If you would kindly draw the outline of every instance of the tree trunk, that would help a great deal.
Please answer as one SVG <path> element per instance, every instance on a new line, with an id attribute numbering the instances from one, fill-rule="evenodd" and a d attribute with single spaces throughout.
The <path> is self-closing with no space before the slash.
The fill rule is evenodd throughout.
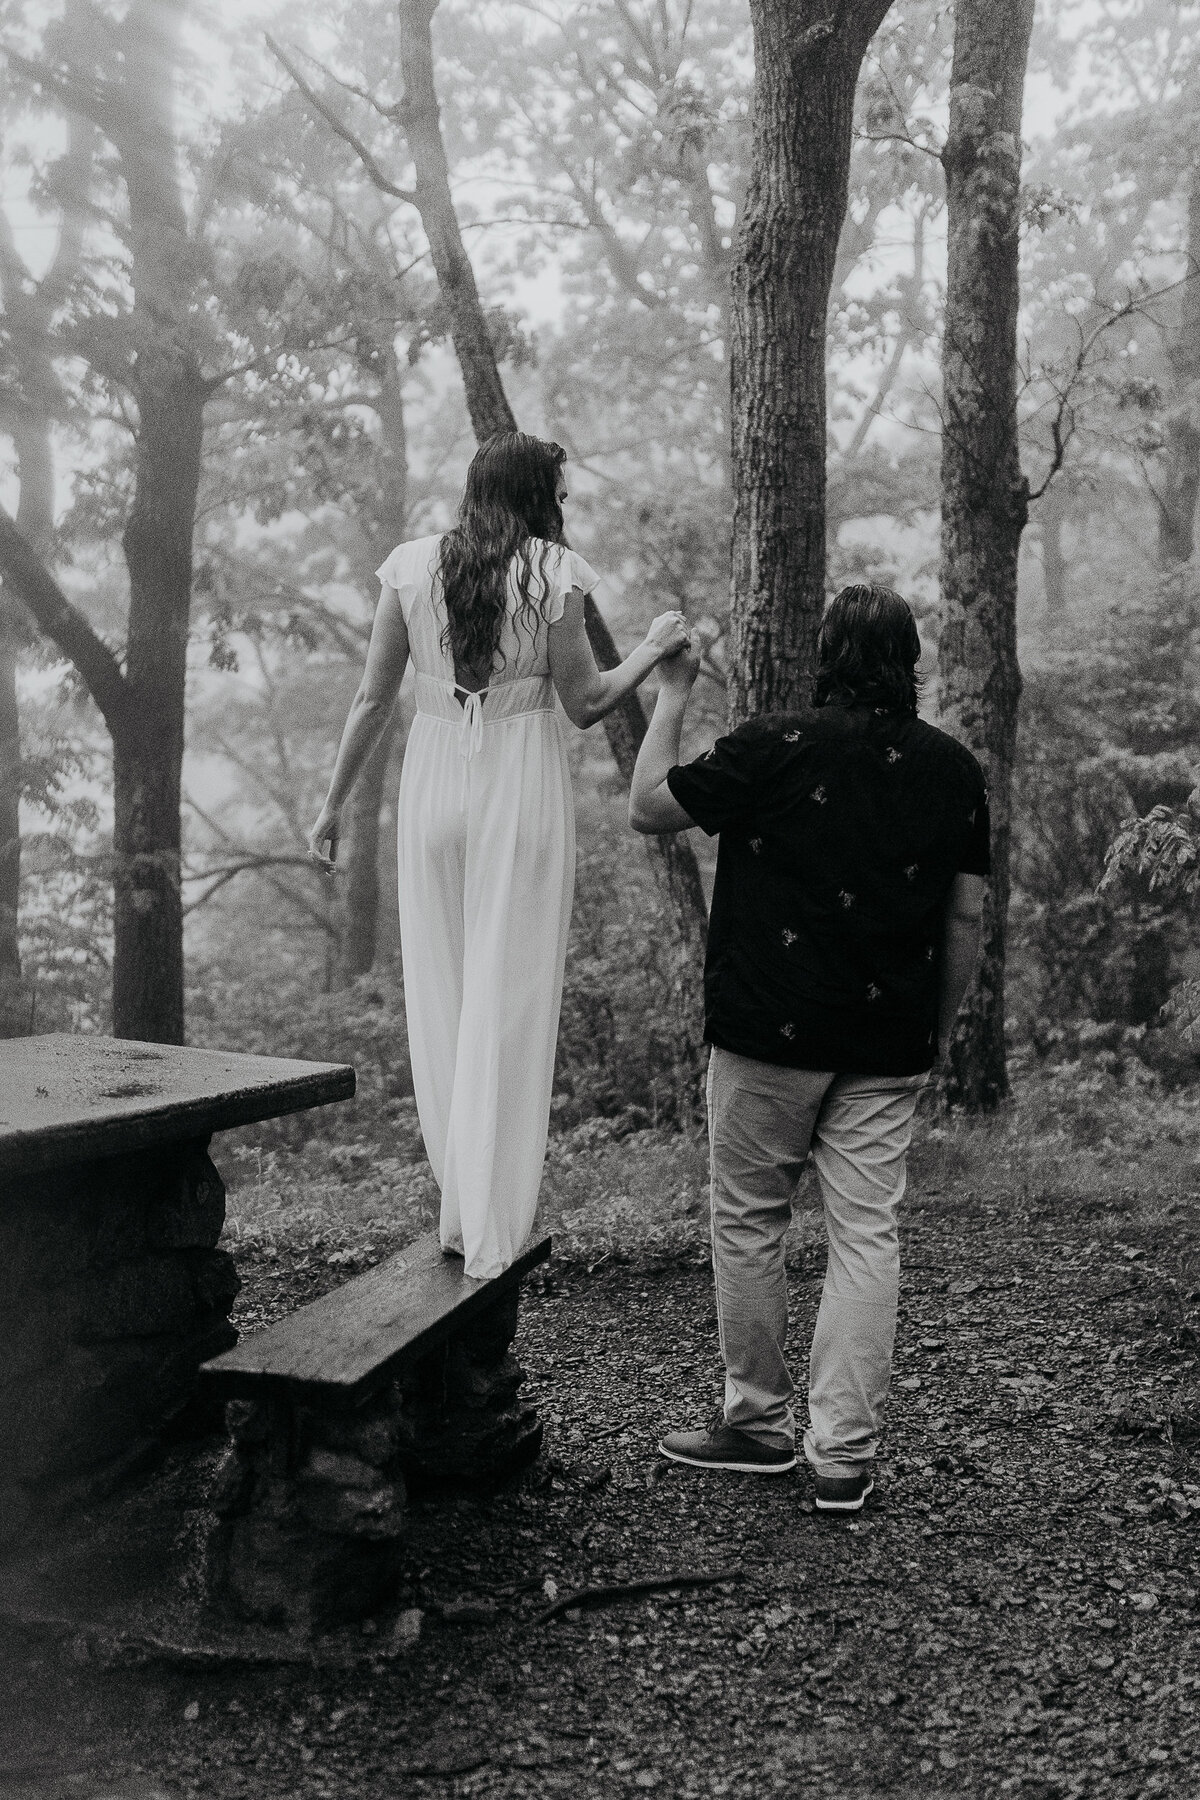
<path id="1" fill-rule="evenodd" d="M 379 869 L 380 823 L 386 780 L 397 733 L 399 714 L 397 707 L 356 783 L 348 806 L 348 848 L 339 935 L 338 977 L 342 986 L 371 971 L 376 956 L 380 891 Z"/>
<path id="2" fill-rule="evenodd" d="M 29 1030 L 28 1011 L 23 995 L 19 934 L 19 907 L 21 868 L 20 803 L 22 784 L 22 764 L 16 680 L 20 636 L 13 606 L 0 601 L 0 1038 L 24 1036 Z"/>
<path id="3" fill-rule="evenodd" d="M 1166 419 L 1162 478 L 1157 495 L 1159 517 L 1158 564 L 1166 571 L 1190 560 L 1195 550 L 1195 519 L 1200 490 L 1200 262 L 1200 170 L 1191 176 L 1188 198 L 1188 253 L 1190 278 L 1182 288 L 1180 322 L 1169 348 L 1170 362 L 1183 392 L 1181 404 Z"/>
<path id="4" fill-rule="evenodd" d="M 503 384 L 453 204 L 434 84 L 431 27 L 436 0 L 399 0 L 404 98 L 400 110 L 416 172 L 416 201 L 447 309 L 474 432 L 480 441 L 498 432 L 518 430 Z M 697 1111 L 700 1104 L 699 1070 L 703 1037 L 703 963 L 708 915 L 694 852 L 685 837 L 647 838 L 648 856 L 677 939 L 673 947 L 674 985 L 679 1009 L 676 1034 L 688 1110 Z M 633 692 L 603 721 L 607 739 L 622 777 L 628 781 L 648 724 L 640 698 Z M 609 670 L 620 661 L 615 641 L 590 595 L 585 604 L 586 631 L 599 667 Z M 883 9 L 888 0 L 874 0 Z"/>
<path id="5" fill-rule="evenodd" d="M 461 236 L 453 201 L 434 78 L 431 21 L 439 0 L 399 0 L 403 97 L 396 112 L 409 143 L 415 170 L 415 195 L 460 366 L 473 430 L 479 442 L 496 432 L 517 429 L 504 390 L 471 263 Z"/>
<path id="6" fill-rule="evenodd" d="M 730 337 L 734 506 L 732 570 L 730 718 L 734 725 L 762 711 L 803 708 L 825 596 L 826 320 L 838 241 L 846 209 L 854 101 L 859 71 L 869 40 L 888 10 L 889 0 L 751 0 L 755 63 L 750 179 L 733 265 Z"/>
<path id="7" fill-rule="evenodd" d="M 146 338 L 138 350 L 139 426 L 134 499 L 122 542 L 131 583 L 125 671 L 133 720 L 131 729 L 114 737 L 114 915 L 113 1028 L 115 1036 L 173 1043 L 184 1042 L 184 991 L 180 809 L 194 517 L 200 470 L 204 397 L 198 369 L 186 351 Z"/>
<path id="8" fill-rule="evenodd" d="M 21 617 L 16 594 L 6 592 L 0 599 L 0 1037 L 26 1036 L 29 1029 L 29 1011 L 23 991 L 19 935 L 21 863 L 20 810 L 23 775 L 17 683 L 18 657 L 23 644 L 28 642 L 27 622 Z M 34 411 L 38 396 L 35 388 L 12 427 L 19 483 L 17 527 L 40 554 L 45 554 L 53 524 L 53 462 L 49 416 Z M 33 373 L 22 354 L 22 375 L 27 380 Z"/>
<path id="9" fill-rule="evenodd" d="M 1038 520 L 1040 527 L 1045 608 L 1047 619 L 1052 624 L 1060 623 L 1066 618 L 1068 601 L 1066 561 L 1063 536 L 1068 515 L 1061 471 L 1050 483 L 1038 503 Z"/>
<path id="10" fill-rule="evenodd" d="M 1021 684 L 1016 641 L 1017 556 L 1028 509 L 1028 485 L 1020 468 L 1016 406 L 1016 357 L 1022 96 L 1034 0 L 958 0 L 951 85 L 949 133 L 943 155 L 948 200 L 948 261 L 943 364 L 941 584 L 943 615 L 940 656 L 942 722 L 980 759 L 988 783 L 992 818 L 992 874 L 986 902 L 981 963 L 955 1033 L 946 1080 L 947 1096 L 974 1110 L 993 1108 L 1008 1092 L 1004 1034 L 1006 933 L 1010 885 L 1011 792 Z"/>
<path id="11" fill-rule="evenodd" d="M 173 86 L 183 14 L 182 0 L 137 0 L 125 20 L 125 90 L 129 104 L 119 144 L 128 197 L 134 288 L 135 389 L 138 417 L 134 496 L 122 541 L 131 585 L 125 665 L 133 728 L 114 739 L 114 933 L 113 1028 L 116 1036 L 180 1043 L 184 1034 L 180 803 L 195 508 L 200 475 L 205 394 L 189 320 L 197 270 L 182 203 L 172 122 Z"/>
<path id="12" fill-rule="evenodd" d="M 399 711 L 397 707 L 377 747 L 363 769 L 349 800 L 344 866 L 345 878 L 340 898 L 337 980 L 344 985 L 369 972 L 374 965 L 378 939 L 380 826 L 386 781 L 398 731 Z M 408 460 L 402 377 L 394 351 L 389 346 L 374 407 L 381 426 L 379 497 L 371 521 L 370 548 L 371 572 L 404 537 L 407 519 Z"/>
<path id="13" fill-rule="evenodd" d="M 29 1008 L 23 991 L 19 936 L 19 912 L 21 869 L 20 805 L 23 781 L 17 678 L 19 652 L 28 641 L 28 621 L 21 617 L 15 593 L 0 598 L 0 1037 L 25 1036 L 29 1030 Z M 41 343 L 20 343 L 23 384 L 27 388 L 26 405 L 13 427 L 19 485 L 16 526 L 40 556 L 47 552 L 53 528 L 54 467 L 49 414 L 38 403 L 48 401 L 53 375 L 43 336 Z M 40 318 L 38 336 L 42 337 L 46 321 Z M 31 305 L 27 322 L 34 324 Z"/>

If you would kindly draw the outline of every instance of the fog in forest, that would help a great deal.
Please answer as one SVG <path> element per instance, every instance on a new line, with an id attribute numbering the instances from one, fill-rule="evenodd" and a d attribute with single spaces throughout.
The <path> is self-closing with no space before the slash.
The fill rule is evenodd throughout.
<path id="1" fill-rule="evenodd" d="M 108 1030 L 113 1020 L 113 744 L 132 615 L 128 534 L 142 433 L 131 375 L 138 332 L 135 286 L 173 320 L 163 356 L 185 367 L 197 404 L 165 401 L 154 452 L 168 505 L 189 506 L 167 464 L 189 434 L 199 434 L 180 807 L 188 1041 L 352 1059 L 381 1113 L 408 1105 L 395 898 L 395 798 L 412 704 L 409 692 L 360 790 L 338 880 L 327 882 L 304 855 L 379 593 L 373 572 L 393 544 L 448 525 L 475 442 L 443 294 L 415 197 L 394 6 L 5 5 L 2 497 L 24 540 L 80 617 L 57 635 L 28 611 L 6 563 L 4 803 L 20 844 L 9 841 L 3 978 L 8 1031 Z M 1039 9 L 1025 87 L 1018 390 L 1021 456 L 1032 499 L 1020 550 L 1018 624 L 1023 687 L 1014 794 L 1007 1035 L 1016 1068 L 1086 1053 L 1139 1058 L 1185 1079 L 1191 1051 L 1159 1011 L 1192 972 L 1182 916 L 1145 893 L 1096 891 L 1121 822 L 1187 799 L 1196 749 L 1194 529 L 1200 317 L 1191 275 L 1200 228 L 1194 172 L 1200 8 L 1155 0 Z M 732 496 L 727 338 L 730 271 L 747 182 L 753 59 L 748 13 L 728 0 L 476 6 L 443 0 L 432 21 L 433 69 L 454 206 L 513 413 L 569 452 L 568 536 L 604 576 L 603 613 L 622 647 L 661 609 L 680 606 L 711 640 L 692 723 L 697 741 L 726 717 Z M 897 0 L 871 44 L 859 78 L 849 192 L 827 318 L 827 590 L 864 578 L 898 586 L 921 620 L 926 715 L 938 718 L 940 362 L 946 259 L 944 170 L 953 17 L 941 0 Z M 675 1050 L 647 996 L 667 980 L 645 847 L 624 830 L 624 789 L 602 732 L 571 733 L 582 846 L 555 1104 L 563 1120 L 672 1115 Z M 190 525 L 161 519 L 169 564 Z"/>
<path id="2" fill-rule="evenodd" d="M 1197 1794 L 1195 1522 L 1200 1515 L 1200 559 L 1200 0 L 0 0 L 0 1790 L 18 1800 L 383 1800 L 402 1794 L 1113 1800 Z M 396 546 L 449 531 L 479 446 L 510 482 L 437 563 Z M 500 698 L 503 633 L 532 618 L 524 663 Z"/>

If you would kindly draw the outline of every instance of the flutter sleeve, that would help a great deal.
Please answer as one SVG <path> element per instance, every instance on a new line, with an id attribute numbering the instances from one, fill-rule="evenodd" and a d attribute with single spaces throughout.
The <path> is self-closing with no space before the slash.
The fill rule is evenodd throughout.
<path id="1" fill-rule="evenodd" d="M 414 546 L 410 544 L 401 544 L 392 551 L 375 572 L 383 586 L 393 588 L 399 596 L 404 618 L 407 624 L 411 604 L 418 590 L 419 582 Z"/>
<path id="2" fill-rule="evenodd" d="M 578 588 L 586 594 L 594 592 L 601 585 L 601 578 L 578 552 L 562 546 L 555 546 L 547 568 L 549 589 L 546 615 L 548 623 L 555 623 L 562 618 L 567 595 L 574 589 Z"/>

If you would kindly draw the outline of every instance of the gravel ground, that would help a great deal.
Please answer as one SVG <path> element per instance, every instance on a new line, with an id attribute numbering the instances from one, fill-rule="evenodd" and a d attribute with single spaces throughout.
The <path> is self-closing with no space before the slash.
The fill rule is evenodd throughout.
<path id="1" fill-rule="evenodd" d="M 401 1603 L 422 1613 L 418 1647 L 390 1660 L 369 1653 L 356 1671 L 73 1667 L 49 1656 L 15 1667 L 0 1729 L 0 1792 L 12 1800 L 161 1800 L 165 1796 L 393 1800 L 393 1796 L 707 1795 L 962 1800 L 994 1795 L 1112 1797 L 1200 1795 L 1197 1526 L 1200 1508 L 1197 1294 L 1166 1269 L 1163 1239 L 1196 1245 L 1200 1196 L 1149 1219 L 1135 1201 L 1011 1197 L 993 1190 L 983 1198 L 930 1192 L 907 1214 L 904 1291 L 891 1419 L 876 1497 L 854 1522 L 814 1514 L 808 1477 L 704 1476 L 659 1462 L 653 1445 L 663 1427 L 704 1421 L 719 1393 L 709 1274 L 691 1260 L 660 1269 L 557 1270 L 527 1296 L 518 1348 L 547 1424 L 546 1454 L 519 1486 L 491 1499 L 414 1506 L 411 1575 Z M 680 1574 L 723 1576 L 711 1586 L 586 1603 L 546 1622 L 545 1609 L 578 1589 Z M 803 1248 L 793 1272 L 795 1366 L 800 1370 L 821 1281 L 817 1253 Z M 250 1262 L 244 1305 L 259 1317 L 289 1304 L 286 1272 Z M 292 1286 L 305 1292 L 314 1273 L 305 1264 Z"/>

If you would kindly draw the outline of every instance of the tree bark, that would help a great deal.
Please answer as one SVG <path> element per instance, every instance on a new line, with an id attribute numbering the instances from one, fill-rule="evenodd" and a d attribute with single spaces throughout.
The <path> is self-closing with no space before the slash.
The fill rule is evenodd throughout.
<path id="1" fill-rule="evenodd" d="M 734 725 L 759 712 L 803 708 L 825 596 L 826 320 L 838 242 L 846 210 L 855 90 L 866 46 L 888 10 L 890 0 L 751 0 L 755 66 L 750 179 L 733 264 L 730 332 L 734 509 L 730 631 L 731 645 L 730 718 Z"/>
<path id="2" fill-rule="evenodd" d="M 23 774 L 17 682 L 18 656 L 28 640 L 27 621 L 21 617 L 16 594 L 5 593 L 0 603 L 0 1037 L 25 1036 L 29 1030 L 29 1009 L 23 989 L 19 931 L 21 864 L 20 811 Z M 36 411 L 37 393 L 29 395 L 34 406 L 13 423 L 19 486 L 16 526 L 41 555 L 47 550 L 53 526 L 54 465 L 48 413 Z"/>
<path id="3" fill-rule="evenodd" d="M 404 97 L 400 110 L 414 163 L 416 202 L 449 315 L 451 334 L 461 369 L 473 430 L 480 441 L 498 432 L 518 429 L 503 383 L 453 204 L 434 81 L 430 22 L 438 0 L 399 0 Z M 688 1110 L 699 1110 L 699 1071 L 703 1038 L 703 964 L 708 914 L 694 851 L 684 836 L 646 839 L 650 861 L 674 933 L 672 978 L 677 1006 L 676 1036 Z M 604 721 L 605 732 L 620 774 L 628 782 L 647 728 L 646 714 L 637 693 L 632 693 Z M 611 633 L 591 596 L 585 602 L 586 631 L 599 667 L 609 670 L 621 660 Z"/>
<path id="4" fill-rule="evenodd" d="M 1008 1092 L 1004 1034 L 1006 937 L 1010 884 L 1011 792 L 1021 686 L 1016 637 L 1017 554 L 1028 511 L 1028 484 L 1020 467 L 1016 405 L 1019 220 L 1022 98 L 1034 0 L 958 0 L 951 84 L 949 133 L 943 155 L 948 204 L 948 262 L 943 362 L 941 582 L 943 611 L 940 658 L 942 722 L 979 758 L 988 781 L 992 822 L 992 874 L 986 898 L 982 959 L 953 1038 L 945 1084 L 948 1097 L 975 1111 L 994 1107 Z"/>
<path id="5" fill-rule="evenodd" d="M 125 662 L 133 728 L 114 741 L 114 928 L 113 1027 L 115 1035 L 181 1044 L 184 1038 L 184 984 L 180 866 L 180 803 L 195 508 L 201 468 L 205 391 L 189 320 L 198 269 L 184 214 L 173 129 L 173 85 L 184 8 L 180 0 L 136 0 L 124 23 L 126 123 L 118 141 L 128 197 L 134 292 L 135 389 L 138 413 L 134 495 L 122 542 L 131 585 Z"/>
<path id="6" fill-rule="evenodd" d="M 1166 571 L 1190 560 L 1196 550 L 1195 525 L 1200 488 L 1200 170 L 1193 172 L 1189 186 L 1187 217 L 1189 276 L 1182 290 L 1180 320 L 1167 354 L 1183 394 L 1180 402 L 1166 420 L 1162 480 L 1156 495 L 1159 516 L 1158 545 L 1158 566 Z"/>
<path id="7" fill-rule="evenodd" d="M 448 164 L 440 126 L 440 111 L 434 78 L 431 21 L 439 0 L 398 0 L 403 96 L 396 113 L 407 137 L 415 171 L 415 199 L 427 240 L 462 374 L 472 427 L 479 442 L 496 432 L 517 429 L 502 383 L 471 263 L 462 240 L 452 196 Z"/>
<path id="8" fill-rule="evenodd" d="M 19 930 L 19 910 L 21 869 L 20 806 L 22 783 L 22 761 L 17 686 L 17 660 L 21 641 L 12 607 L 0 606 L 0 1037 L 9 1038 L 28 1033 L 28 1011 L 23 996 Z"/>
<path id="9" fill-rule="evenodd" d="M 339 933 L 338 980 L 342 986 L 371 971 L 376 957 L 380 892 L 379 865 L 380 843 L 380 823 L 386 779 L 397 734 L 399 711 L 395 710 L 356 783 L 349 804 L 348 831 L 349 845 Z"/>
<path id="10" fill-rule="evenodd" d="M 344 884 L 339 912 L 336 980 L 344 985 L 369 972 L 374 965 L 378 941 L 380 824 L 388 772 L 398 733 L 398 707 L 354 788 L 348 806 Z M 374 407 L 381 426 L 380 480 L 377 505 L 373 509 L 369 544 L 371 572 L 404 537 L 408 511 L 408 463 L 402 375 L 393 349 L 388 346 Z"/>
<path id="11" fill-rule="evenodd" d="M 1063 538 L 1067 517 L 1062 472 L 1050 482 L 1038 504 L 1037 514 L 1040 530 L 1045 607 L 1047 619 L 1052 623 L 1058 623 L 1066 618 L 1068 604 L 1067 569 Z"/>

